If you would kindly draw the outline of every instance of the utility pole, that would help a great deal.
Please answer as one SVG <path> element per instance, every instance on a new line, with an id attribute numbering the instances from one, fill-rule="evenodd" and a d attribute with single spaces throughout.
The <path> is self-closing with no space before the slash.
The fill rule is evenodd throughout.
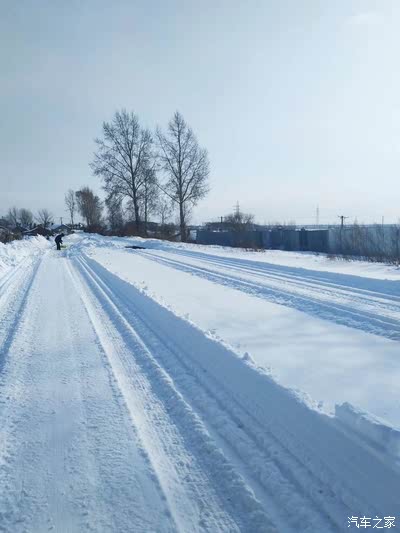
<path id="1" fill-rule="evenodd" d="M 240 212 L 240 208 L 239 201 L 237 201 L 235 207 L 234 206 L 236 216 L 239 216 Z"/>
<path id="2" fill-rule="evenodd" d="M 339 216 L 337 217 L 341 219 L 340 234 L 340 252 L 343 253 L 343 234 L 344 220 L 350 217 L 342 215 L 337 215 Z"/>
<path id="3" fill-rule="evenodd" d="M 63 217 L 60 217 L 60 225 L 64 224 L 63 223 L 62 221 Z"/>

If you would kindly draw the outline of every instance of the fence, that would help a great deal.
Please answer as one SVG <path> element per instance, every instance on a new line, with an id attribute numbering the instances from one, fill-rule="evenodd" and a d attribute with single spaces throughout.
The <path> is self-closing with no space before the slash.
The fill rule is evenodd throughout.
<path id="1" fill-rule="evenodd" d="M 329 230 L 329 250 L 331 253 L 350 256 L 358 256 L 377 261 L 389 260 L 395 262 L 400 262 L 400 226 L 396 225 L 389 225 L 385 226 L 381 225 L 367 226 L 354 225 L 348 227 L 338 228 Z"/>
<path id="2" fill-rule="evenodd" d="M 351 226 L 338 226 L 327 229 L 272 229 L 248 231 L 220 231 L 198 230 L 196 242 L 200 244 L 263 249 L 277 249 L 291 251 L 306 251 L 326 253 L 341 255 L 362 257 L 370 260 L 400 262 L 400 225 L 386 225 L 362 226 L 355 224 Z"/>

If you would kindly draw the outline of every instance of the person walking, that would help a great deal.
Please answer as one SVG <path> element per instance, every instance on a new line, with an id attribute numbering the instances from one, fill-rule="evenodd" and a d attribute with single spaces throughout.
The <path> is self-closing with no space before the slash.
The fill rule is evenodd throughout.
<path id="1" fill-rule="evenodd" d="M 62 233 L 55 237 L 55 242 L 57 246 L 57 250 L 61 250 L 62 239 L 65 235 Z"/>

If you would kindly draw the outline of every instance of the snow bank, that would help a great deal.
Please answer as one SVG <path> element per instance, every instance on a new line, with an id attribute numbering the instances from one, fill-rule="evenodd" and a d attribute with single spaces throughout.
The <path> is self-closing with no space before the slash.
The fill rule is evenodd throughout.
<path id="1" fill-rule="evenodd" d="M 41 236 L 31 237 L 21 240 L 16 240 L 6 244 L 0 243 L 0 277 L 4 275 L 9 269 L 16 266 L 22 262 L 26 257 L 40 253 L 51 246 L 51 243 Z"/>
<path id="2" fill-rule="evenodd" d="M 390 456 L 400 460 L 400 430 L 396 429 L 384 421 L 379 419 L 368 413 L 361 410 L 346 402 L 335 406 L 335 412 L 336 418 L 348 428 L 354 431 L 368 442 Z"/>

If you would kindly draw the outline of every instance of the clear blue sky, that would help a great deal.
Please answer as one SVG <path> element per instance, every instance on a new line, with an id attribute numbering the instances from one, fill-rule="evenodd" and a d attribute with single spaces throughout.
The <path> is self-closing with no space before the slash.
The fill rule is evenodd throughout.
<path id="1" fill-rule="evenodd" d="M 111 119 L 115 110 L 123 107 L 136 112 L 146 127 L 164 126 L 176 109 L 181 111 L 210 155 L 212 191 L 194 212 L 196 222 L 228 213 L 238 199 L 243 210 L 253 212 L 260 222 L 295 219 L 298 223 L 313 222 L 318 204 L 322 223 L 343 213 L 361 221 L 396 221 L 400 216 L 400 80 L 398 54 L 400 47 L 400 3 L 396 0 L 264 0 L 108 1 L 0 0 L 0 61 L 2 80 L 0 87 L 1 124 L 0 215 L 11 205 L 33 209 L 48 207 L 57 217 L 66 215 L 63 200 L 65 190 L 86 184 L 100 191 L 100 181 L 92 176 L 88 165 L 94 149 L 93 138 L 100 134 L 102 121 Z"/>

